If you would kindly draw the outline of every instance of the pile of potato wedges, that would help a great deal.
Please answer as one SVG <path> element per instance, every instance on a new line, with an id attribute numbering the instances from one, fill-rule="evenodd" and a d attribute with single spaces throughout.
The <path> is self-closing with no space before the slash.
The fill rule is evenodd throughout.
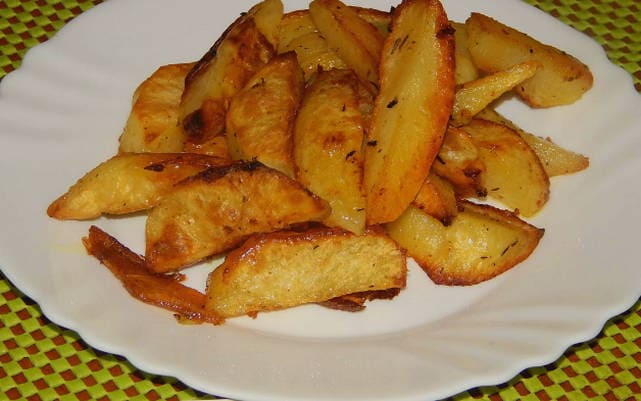
<path id="1" fill-rule="evenodd" d="M 436 285 L 472 285 L 493 278 L 526 259 L 536 248 L 545 231 L 525 221 L 543 208 L 548 200 L 551 176 L 574 173 L 589 167 L 588 158 L 523 130 L 494 110 L 497 100 L 515 96 L 535 109 L 574 103 L 593 85 L 590 69 L 572 56 L 484 15 L 473 12 L 465 22 L 451 22 L 439 0 L 403 0 L 389 12 L 349 6 L 338 0 L 312 0 L 307 9 L 285 12 L 280 0 L 263 0 L 233 22 L 200 60 L 158 67 L 134 92 L 130 115 L 119 138 L 119 153 L 84 175 L 48 207 L 47 215 L 60 220 L 89 220 L 101 217 L 146 212 L 145 254 L 140 256 L 94 225 L 83 242 L 88 252 L 110 269 L 134 298 L 174 311 L 180 321 L 221 324 L 228 318 L 313 303 L 348 311 L 362 310 L 368 300 L 395 297 L 407 284 L 407 257 L 412 257 Z M 205 294 L 183 285 L 181 270 L 223 254 L 226 259 L 210 273 Z M 487 205 L 489 199 L 504 208 Z"/>

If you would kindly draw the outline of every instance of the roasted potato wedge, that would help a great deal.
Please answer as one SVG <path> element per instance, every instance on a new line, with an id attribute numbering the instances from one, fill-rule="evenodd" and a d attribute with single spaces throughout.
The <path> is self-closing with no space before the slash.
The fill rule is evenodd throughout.
<path id="1" fill-rule="evenodd" d="M 538 62 L 532 61 L 517 64 L 505 70 L 494 73 L 472 81 L 467 82 L 457 89 L 450 124 L 456 126 L 460 126 L 466 124 L 477 114 L 491 103 L 507 92 L 511 90 L 520 83 L 532 77 L 536 72 L 540 65 Z"/>
<path id="2" fill-rule="evenodd" d="M 178 314 L 181 321 L 188 321 L 194 323 L 205 323 L 221 324 L 225 321 L 214 312 L 204 309 L 206 299 L 204 294 L 180 283 L 181 275 L 162 275 L 151 272 L 143 258 L 126 247 L 96 226 L 91 226 L 87 237 L 83 238 L 83 243 L 88 253 L 95 257 L 111 271 L 121 282 L 124 287 L 133 297 L 146 303 L 167 309 Z"/>
<path id="3" fill-rule="evenodd" d="M 448 127 L 442 146 L 435 161 L 432 166 L 432 171 L 437 175 L 449 181 L 453 186 L 458 197 L 482 197 L 486 196 L 486 190 L 481 181 L 480 176 L 485 169 L 483 162 L 479 157 L 479 152 L 476 146 L 472 140 L 470 134 L 459 128 L 453 127 Z"/>
<path id="4" fill-rule="evenodd" d="M 323 220 L 330 212 L 328 204 L 303 188 L 298 182 L 275 170 L 266 167 L 257 162 L 252 162 L 206 170 L 182 182 L 154 208 L 150 211 L 146 225 L 146 260 L 151 269 L 156 272 L 173 271 L 193 264 L 209 256 L 226 251 L 242 242 L 250 234 L 272 231 L 285 228 L 298 223 Z"/>
<path id="5" fill-rule="evenodd" d="M 326 40 L 318 31 L 312 20 L 308 10 L 299 10 L 285 14 L 280 24 L 278 53 L 285 53 L 291 51 L 295 52 L 300 66 L 303 70 L 306 81 L 310 79 L 319 69 L 323 70 L 340 69 L 348 68 L 340 56 L 333 50 L 329 46 Z"/>
<path id="6" fill-rule="evenodd" d="M 225 117 L 231 97 L 236 94 L 255 73 L 272 58 L 275 53 L 274 47 L 258 28 L 256 20 L 261 17 L 250 12 L 238 18 L 204 56 L 196 64 L 187 75 L 178 113 L 179 124 L 186 133 L 186 151 L 192 151 L 201 144 L 222 133 L 225 128 Z"/>
<path id="7" fill-rule="evenodd" d="M 469 133 L 479 152 L 479 156 L 486 168 L 480 175 L 482 184 L 486 189 L 489 197 L 500 201 L 507 206 L 516 210 L 525 217 L 530 217 L 539 211 L 547 202 L 549 195 L 549 179 L 540 161 L 534 152 L 524 140 L 513 130 L 503 125 L 480 119 L 474 119 L 467 125 L 460 128 Z"/>
<path id="8" fill-rule="evenodd" d="M 154 73 L 138 86 L 133 95 L 132 107 L 119 141 L 119 153 L 141 153 L 145 152 L 166 153 L 181 152 L 184 146 L 185 139 L 183 131 L 177 126 L 178 108 L 184 87 L 184 81 L 187 74 L 193 67 L 195 63 L 185 63 L 161 66 Z"/>
<path id="9" fill-rule="evenodd" d="M 572 56 L 551 46 L 544 44 L 517 30 L 480 13 L 472 13 L 466 22 L 467 33 L 469 37 L 468 48 L 475 65 L 481 70 L 487 73 L 497 72 L 526 61 L 538 61 L 542 66 L 535 75 L 517 86 L 516 93 L 528 104 L 533 107 L 549 107 L 573 103 L 592 87 L 593 77 L 588 67 Z"/>
<path id="10" fill-rule="evenodd" d="M 364 136 L 364 121 L 359 108 L 358 78 L 352 70 L 321 71 L 306 89 L 302 104 L 296 119 L 294 141 L 294 156 L 297 168 L 297 179 L 307 188 L 330 204 L 332 213 L 322 222 L 329 226 L 342 228 L 358 234 L 362 233 L 365 227 L 365 209 L 366 203 L 362 185 L 363 160 L 362 147 Z"/>
<path id="11" fill-rule="evenodd" d="M 392 18 L 392 31 L 386 39 L 381 59 L 380 82 L 380 91 L 376 99 L 367 141 L 364 172 L 364 178 L 367 201 L 367 224 L 376 224 L 395 220 L 413 200 L 428 174 L 430 167 L 440 148 L 452 109 L 454 94 L 454 49 L 453 30 L 440 3 L 435 0 L 405 0 L 394 11 Z"/>
<path id="12" fill-rule="evenodd" d="M 468 49 L 468 37 L 466 27 L 464 23 L 450 22 L 455 30 L 455 80 L 457 85 L 479 78 L 479 72 L 477 68 L 474 64 Z"/>
<path id="13" fill-rule="evenodd" d="M 461 209 L 449 226 L 444 226 L 440 221 L 416 208 L 410 206 L 397 221 L 385 225 L 389 235 L 403 247 L 416 261 L 436 284 L 453 285 L 470 285 L 482 282 L 501 274 L 527 258 L 537 246 L 545 230 L 535 227 L 521 220 L 514 214 L 486 205 L 478 205 L 463 200 L 460 204 Z"/>
<path id="14" fill-rule="evenodd" d="M 51 203 L 47 210 L 49 216 L 57 219 L 66 220 L 70 219 L 79 220 L 93 219 L 103 214 L 120 215 L 149 209 L 157 204 L 161 198 L 171 191 L 176 183 L 210 167 L 224 165 L 226 161 L 218 158 L 202 155 L 175 153 L 140 153 L 138 154 L 121 154 L 113 157 L 97 166 L 82 177 L 64 194 Z"/>
<path id="15" fill-rule="evenodd" d="M 381 231 L 370 230 L 364 235 L 357 235 L 338 229 L 323 228 L 304 232 L 284 232 L 263 234 L 252 237 L 239 248 L 229 253 L 224 262 L 209 275 L 206 308 L 216 314 L 225 317 L 248 315 L 254 316 L 259 312 L 275 310 L 308 303 L 322 302 L 343 295 L 362 291 L 383 290 L 406 287 L 406 259 L 403 251 Z"/>
<path id="16" fill-rule="evenodd" d="M 499 123 L 504 125 L 516 131 L 528 144 L 537 155 L 549 177 L 561 175 L 570 174 L 584 170 L 589 166 L 589 158 L 581 154 L 570 151 L 556 144 L 551 140 L 547 138 L 543 138 L 527 132 L 492 109 L 486 108 L 477 115 L 479 118 Z"/>
<path id="17" fill-rule="evenodd" d="M 419 209 L 447 225 L 456 215 L 458 211 L 456 195 L 452 184 L 448 181 L 431 172 L 417 194 L 411 205 Z"/>
<path id="18" fill-rule="evenodd" d="M 318 30 L 327 41 L 330 49 L 334 50 L 359 77 L 366 82 L 378 83 L 378 66 L 384 39 L 377 29 L 359 16 L 355 10 L 347 6 L 339 0 L 313 0 L 309 6 L 309 13 Z"/>
<path id="19" fill-rule="evenodd" d="M 391 16 L 389 12 L 371 8 L 360 7 L 354 6 L 350 6 L 358 15 L 362 19 L 369 23 L 377 29 L 384 39 L 390 32 L 390 28 Z"/>
<path id="20" fill-rule="evenodd" d="M 226 137 L 229 150 L 234 160 L 256 160 L 289 176 L 294 178 L 293 137 L 294 121 L 300 104 L 304 87 L 303 73 L 293 52 L 289 52 L 275 57 L 252 77 L 246 85 L 232 100 L 227 114 Z"/>

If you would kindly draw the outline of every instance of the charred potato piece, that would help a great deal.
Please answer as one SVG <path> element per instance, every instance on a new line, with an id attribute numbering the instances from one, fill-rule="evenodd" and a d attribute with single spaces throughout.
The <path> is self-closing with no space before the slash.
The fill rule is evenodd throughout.
<path id="1" fill-rule="evenodd" d="M 291 178 L 275 170 L 266 167 L 257 162 L 253 162 L 206 170 L 182 182 L 149 213 L 146 225 L 146 259 L 150 268 L 157 272 L 173 271 L 193 264 L 205 258 L 228 250 L 242 242 L 250 234 L 279 230 L 298 223 L 323 220 L 328 214 L 330 209 L 325 202 L 312 194 Z"/>
<path id="2" fill-rule="evenodd" d="M 531 78 L 518 85 L 515 92 L 528 104 L 533 107 L 549 107 L 573 103 L 592 87 L 593 77 L 588 67 L 572 56 L 551 46 L 544 44 L 517 30 L 482 14 L 472 13 L 466 22 L 467 31 L 469 38 L 468 47 L 475 65 L 481 70 L 487 73 L 497 72 L 526 61 L 538 61 L 542 66 L 539 71 Z"/>
<path id="3" fill-rule="evenodd" d="M 532 77 L 536 72 L 540 65 L 538 62 L 531 61 L 515 65 L 505 70 L 471 81 L 464 83 L 461 87 L 457 89 L 450 123 L 455 126 L 460 126 L 466 124 L 477 114 L 495 100 L 507 92 L 511 90 L 520 83 Z"/>
<path id="4" fill-rule="evenodd" d="M 185 138 L 181 129 L 177 126 L 178 108 L 184 87 L 185 76 L 193 67 L 193 63 L 162 65 L 154 73 L 138 86 L 133 95 L 132 108 L 122 133 L 119 139 L 119 153 L 141 153 L 145 152 L 166 153 L 179 152 L 183 149 Z"/>
<path id="5" fill-rule="evenodd" d="M 297 168 L 297 180 L 312 192 L 329 202 L 333 212 L 322 222 L 329 226 L 342 228 L 360 234 L 365 229 L 365 198 L 362 186 L 362 145 L 364 137 L 364 122 L 359 108 L 358 77 L 350 70 L 321 71 L 306 90 L 303 101 L 296 120 L 294 140 L 294 155 Z"/>
<path id="6" fill-rule="evenodd" d="M 381 231 L 371 231 L 359 236 L 337 229 L 323 228 L 304 232 L 284 232 L 264 234 L 252 237 L 239 248 L 229 253 L 224 262 L 209 275 L 206 308 L 218 315 L 225 317 L 248 315 L 254 316 L 259 312 L 281 309 L 303 304 L 321 302 L 347 294 L 358 292 L 404 288 L 406 280 L 406 259 L 402 250 Z"/>
<path id="7" fill-rule="evenodd" d="M 259 69 L 269 61 L 275 53 L 274 47 L 260 30 L 257 21 L 261 16 L 254 12 L 250 12 L 238 18 L 204 56 L 196 64 L 187 75 L 178 113 L 179 124 L 186 133 L 186 151 L 192 151 L 201 144 L 222 133 L 225 127 L 225 116 L 231 99 Z"/>
<path id="8" fill-rule="evenodd" d="M 416 208 L 409 207 L 399 219 L 386 225 L 389 235 L 401 245 L 416 261 L 436 284 L 451 285 L 472 285 L 488 280 L 506 271 L 527 258 L 535 249 L 545 231 L 520 220 L 515 214 L 486 205 L 478 205 L 463 200 L 460 204 L 461 209 L 449 226 L 444 226 L 440 221 Z"/>
<path id="9" fill-rule="evenodd" d="M 394 10 L 392 18 L 392 31 L 385 41 L 380 68 L 380 91 L 376 99 L 367 141 L 364 172 L 364 178 L 367 201 L 367 224 L 376 224 L 395 220 L 413 200 L 428 174 L 430 167 L 440 148 L 452 109 L 454 94 L 454 49 L 453 32 L 441 4 L 436 0 L 406 0 Z"/>
<path id="10" fill-rule="evenodd" d="M 166 309 L 178 314 L 181 320 L 196 323 L 207 322 L 220 325 L 225 320 L 212 312 L 204 309 L 206 298 L 204 294 L 180 283 L 181 275 L 162 275 L 151 272 L 143 258 L 126 247 L 96 226 L 91 226 L 87 237 L 83 238 L 83 243 L 88 253 L 95 257 L 111 271 L 121 282 L 124 287 L 133 297 L 146 303 Z"/>
<path id="11" fill-rule="evenodd" d="M 419 209 L 447 225 L 456 215 L 458 211 L 456 195 L 452 184 L 448 181 L 431 172 L 416 196 L 411 205 Z"/>
<path id="12" fill-rule="evenodd" d="M 201 155 L 174 153 L 142 153 L 138 154 L 123 154 L 115 156 L 97 166 L 77 181 L 67 192 L 51 203 L 46 212 L 51 217 L 63 220 L 71 219 L 83 220 L 96 218 L 103 214 L 120 215 L 149 209 L 158 203 L 162 197 L 172 190 L 176 183 L 210 167 L 223 165 L 225 161 L 218 158 Z"/>
<path id="13" fill-rule="evenodd" d="M 536 154 L 541 162 L 548 176 L 550 177 L 578 172 L 588 168 L 589 164 L 589 158 L 581 154 L 570 151 L 556 144 L 548 138 L 543 138 L 527 132 L 492 109 L 486 108 L 477 115 L 480 118 L 502 124 L 516 131 L 528 144 Z"/>
<path id="14" fill-rule="evenodd" d="M 246 85 L 232 100 L 226 119 L 226 138 L 230 153 L 235 160 L 256 160 L 289 176 L 294 178 L 293 141 L 294 120 L 302 97 L 304 78 L 294 53 L 290 52 L 275 57 L 255 74 Z"/>
<path id="15" fill-rule="evenodd" d="M 519 214 L 529 217 L 537 213 L 547 202 L 549 195 L 549 179 L 539 159 L 526 142 L 513 130 L 503 125 L 480 119 L 475 119 L 469 124 L 461 128 L 469 133 L 479 152 L 479 156 L 486 168 L 481 174 L 481 180 L 487 191 L 488 196 L 501 202 L 510 208 L 517 209 Z"/>
<path id="16" fill-rule="evenodd" d="M 347 6 L 339 0 L 313 0 L 309 6 L 310 15 L 318 30 L 327 41 L 330 49 L 334 50 L 359 77 L 366 82 L 378 83 L 378 66 L 383 43 L 383 37 L 377 29 L 359 16 L 355 10 Z"/>

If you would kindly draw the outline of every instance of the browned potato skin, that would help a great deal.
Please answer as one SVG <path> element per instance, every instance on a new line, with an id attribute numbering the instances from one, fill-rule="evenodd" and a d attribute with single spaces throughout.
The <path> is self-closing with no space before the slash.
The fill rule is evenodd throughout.
<path id="1" fill-rule="evenodd" d="M 179 108 L 179 123 L 186 135 L 186 150 L 191 151 L 203 143 L 221 134 L 225 128 L 225 117 L 231 98 L 240 90 L 256 71 L 270 60 L 275 53 L 274 48 L 257 27 L 253 18 L 248 13 L 236 20 L 204 56 L 196 64 L 186 77 L 184 90 Z"/>
<path id="2" fill-rule="evenodd" d="M 91 226 L 87 237 L 83 237 L 83 243 L 88 253 L 95 257 L 111 271 L 121 282 L 124 287 L 133 297 L 146 303 L 166 309 L 178 314 L 181 320 L 186 320 L 193 323 L 205 323 L 222 324 L 224 319 L 212 312 L 204 309 L 206 299 L 204 294 L 180 283 L 181 275 L 161 275 L 151 272 L 142 257 L 136 254 L 96 226 Z"/>
<path id="3" fill-rule="evenodd" d="M 321 228 L 302 232 L 283 232 L 264 234 L 252 237 L 239 248 L 229 253 L 224 263 L 211 273 L 208 282 L 206 308 L 223 317 L 246 315 L 254 316 L 259 312 L 276 310 L 308 303 L 322 302 L 340 296 L 357 292 L 404 288 L 406 283 L 406 258 L 404 252 L 380 230 L 369 230 L 363 235 L 358 236 L 340 229 Z"/>
<path id="4" fill-rule="evenodd" d="M 384 39 L 377 29 L 359 16 L 355 10 L 347 6 L 339 0 L 313 0 L 309 6 L 310 15 L 317 29 L 327 41 L 329 47 L 337 53 L 345 62 L 364 82 L 378 83 L 378 66 Z"/>
<path id="5" fill-rule="evenodd" d="M 572 56 L 553 47 L 542 43 L 519 31 L 482 14 L 472 13 L 466 22 L 467 30 L 469 38 L 468 47 L 476 66 L 481 70 L 488 73 L 496 72 L 526 61 L 536 61 L 541 63 L 542 68 L 530 79 L 517 86 L 515 91 L 529 106 L 543 108 L 573 103 L 592 87 L 593 77 L 588 67 Z"/>
<path id="6" fill-rule="evenodd" d="M 295 53 L 289 52 L 274 57 L 271 61 L 258 71 L 240 92 L 232 100 L 227 116 L 227 125 L 226 137 L 229 150 L 234 160 L 256 160 L 289 176 L 294 178 L 293 141 L 293 130 L 296 114 L 301 101 L 304 84 L 303 72 L 298 64 Z"/>
<path id="7" fill-rule="evenodd" d="M 525 141 L 513 130 L 503 125 L 480 119 L 474 119 L 467 125 L 460 128 L 469 133 L 479 152 L 479 156 L 486 168 L 480 175 L 483 186 L 487 189 L 487 196 L 500 201 L 507 206 L 516 210 L 525 217 L 532 216 L 542 209 L 549 197 L 549 179 L 538 157 Z"/>
<path id="8" fill-rule="evenodd" d="M 367 224 L 377 224 L 395 220 L 413 200 L 425 179 L 441 145 L 452 109 L 454 94 L 454 47 L 453 32 L 441 4 L 435 0 L 405 0 L 395 9 L 392 19 L 392 31 L 385 41 L 380 67 L 380 92 L 376 99 L 366 147 L 364 178 L 367 201 Z"/>
<path id="9" fill-rule="evenodd" d="M 146 259 L 150 268 L 157 272 L 174 271 L 193 264 L 207 257 L 229 250 L 240 243 L 251 234 L 281 229 L 300 223 L 323 220 L 330 212 L 328 204 L 303 188 L 298 182 L 275 170 L 266 167 L 257 162 L 251 162 L 207 170 L 182 182 L 149 213 L 146 226 Z"/>
<path id="10" fill-rule="evenodd" d="M 177 126 L 178 108 L 183 90 L 185 77 L 195 63 L 185 63 L 181 64 L 172 64 L 159 67 L 154 73 L 138 86 L 133 96 L 132 107 L 131 111 L 119 140 L 119 153 L 141 153 L 145 152 L 166 153 L 178 152 L 182 151 L 185 139 L 184 134 Z"/>
<path id="11" fill-rule="evenodd" d="M 117 155 L 102 163 L 79 179 L 67 192 L 51 203 L 47 210 L 49 216 L 57 219 L 66 220 L 70 219 L 83 220 L 96 218 L 103 214 L 121 215 L 149 209 L 158 203 L 163 196 L 170 192 L 176 183 L 210 167 L 224 165 L 227 160 L 202 155 L 175 153 L 134 153 Z"/>
<path id="12" fill-rule="evenodd" d="M 449 226 L 444 226 L 440 221 L 416 208 L 411 207 L 396 221 L 385 225 L 389 235 L 407 250 L 409 256 L 415 259 L 435 284 L 461 286 L 473 285 L 490 279 L 508 270 L 524 260 L 534 251 L 545 231 L 521 220 L 513 213 L 486 205 L 479 205 L 461 200 L 459 212 Z"/>
<path id="13" fill-rule="evenodd" d="M 327 201 L 332 209 L 331 214 L 322 222 L 329 226 L 338 227 L 360 234 L 365 229 L 365 209 L 366 203 L 362 185 L 363 154 L 361 149 L 364 137 L 364 120 L 359 108 L 359 79 L 353 71 L 349 70 L 320 71 L 305 91 L 304 99 L 296 119 L 294 141 L 294 156 L 297 168 L 297 178 L 306 188 Z"/>
<path id="14" fill-rule="evenodd" d="M 528 144 L 536 154 L 540 160 L 546 172 L 549 177 L 575 173 L 583 170 L 589 167 L 589 158 L 581 154 L 570 151 L 556 144 L 550 138 L 543 138 L 527 132 L 522 129 L 512 122 L 492 109 L 486 108 L 477 115 L 479 118 L 502 124 L 516 131 Z"/>
<path id="15" fill-rule="evenodd" d="M 413 201 L 411 205 L 419 209 L 442 222 L 446 225 L 455 217 L 458 211 L 457 198 L 453 187 L 451 183 L 432 172 L 431 171 L 416 197 Z"/>

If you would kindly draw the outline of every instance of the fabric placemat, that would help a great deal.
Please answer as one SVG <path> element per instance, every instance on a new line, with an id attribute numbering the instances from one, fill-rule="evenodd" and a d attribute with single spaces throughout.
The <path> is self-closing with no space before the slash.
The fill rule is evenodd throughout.
<path id="1" fill-rule="evenodd" d="M 0 399 L 17 400 L 170 400 L 211 399 L 216 397 L 192 389 L 174 378 L 149 374 L 134 367 L 124 358 L 91 348 L 73 331 L 57 326 L 45 317 L 36 303 L 23 294 L 0 273 Z M 531 401 L 596 399 L 626 401 L 641 399 L 641 302 L 637 302 L 629 311 L 611 319 L 595 339 L 569 348 L 562 357 L 547 366 L 526 369 L 507 383 L 471 389 L 447 399 L 452 401 L 489 400 L 495 401 L 518 400 Z M 636 89 L 641 92 L 641 4 L 636 0 L 526 0 L 531 4 L 592 37 L 604 47 L 610 59 L 625 69 L 633 76 Z M 0 0 L 0 78 L 18 67 L 26 50 L 48 39 L 69 20 L 102 1 L 98 0 Z"/>

